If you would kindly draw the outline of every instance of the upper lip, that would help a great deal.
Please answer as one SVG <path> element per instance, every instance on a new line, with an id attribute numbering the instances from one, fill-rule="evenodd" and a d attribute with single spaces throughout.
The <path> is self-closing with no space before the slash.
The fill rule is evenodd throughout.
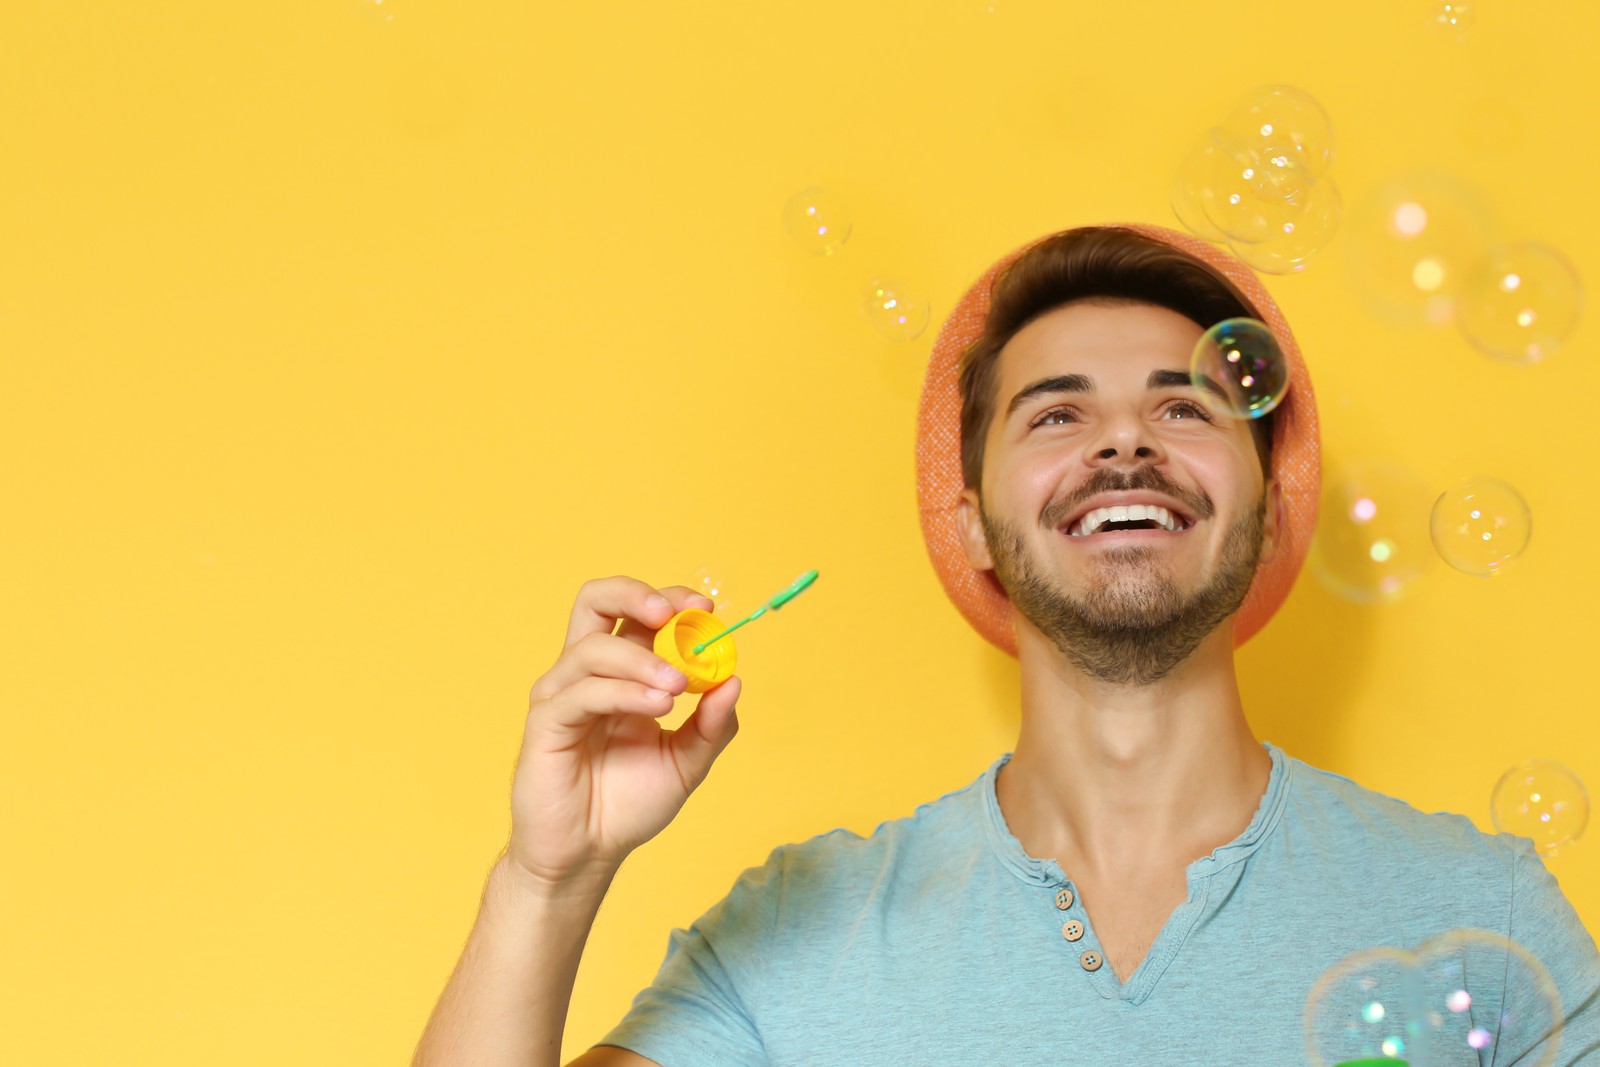
<path id="1" fill-rule="evenodd" d="M 1136 504 L 1161 506 L 1182 522 L 1184 526 L 1193 526 L 1196 520 L 1186 507 L 1161 494 L 1143 491 L 1126 491 L 1098 495 L 1081 504 L 1058 528 L 1063 532 L 1069 531 L 1084 517 L 1093 511 L 1103 507 L 1126 506 Z"/>

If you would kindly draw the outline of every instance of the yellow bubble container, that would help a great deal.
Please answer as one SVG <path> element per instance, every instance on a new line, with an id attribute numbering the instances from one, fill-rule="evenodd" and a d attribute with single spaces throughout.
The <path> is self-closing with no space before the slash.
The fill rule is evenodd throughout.
<path id="1" fill-rule="evenodd" d="M 709 612 L 699 609 L 687 609 L 672 616 L 656 634 L 654 641 L 654 652 L 683 672 L 688 678 L 687 693 L 703 693 L 725 681 L 734 674 L 736 665 L 736 647 L 731 636 L 724 637 L 707 647 L 697 656 L 693 651 L 694 647 L 726 629 L 726 625 Z"/>

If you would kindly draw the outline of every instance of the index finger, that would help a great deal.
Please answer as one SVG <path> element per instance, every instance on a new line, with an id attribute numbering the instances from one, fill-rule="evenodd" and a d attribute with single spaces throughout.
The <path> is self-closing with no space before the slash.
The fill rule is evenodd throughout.
<path id="1" fill-rule="evenodd" d="M 668 600 L 673 614 L 693 607 L 710 612 L 716 607 L 710 598 L 687 586 L 675 585 L 658 589 L 659 594 Z M 626 620 L 616 629 L 616 636 L 622 637 L 644 648 L 652 648 L 658 627 L 645 627 L 631 620 Z"/>
<path id="2" fill-rule="evenodd" d="M 633 620 L 651 631 L 659 630 L 678 609 L 667 594 L 678 590 L 660 591 L 639 579 L 621 575 L 584 582 L 575 600 L 563 649 L 569 648 L 580 639 L 592 633 L 611 633 L 619 620 Z"/>

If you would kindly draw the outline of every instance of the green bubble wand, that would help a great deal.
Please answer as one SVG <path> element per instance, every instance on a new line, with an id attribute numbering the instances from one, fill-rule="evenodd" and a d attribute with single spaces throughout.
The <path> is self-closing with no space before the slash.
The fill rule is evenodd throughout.
<path id="1" fill-rule="evenodd" d="M 818 576 L 818 570 L 812 569 L 806 572 L 785 589 L 771 598 L 757 610 L 749 616 L 712 637 L 694 646 L 692 652 L 697 656 L 713 643 L 766 613 L 768 609 L 777 610 L 811 585 Z"/>

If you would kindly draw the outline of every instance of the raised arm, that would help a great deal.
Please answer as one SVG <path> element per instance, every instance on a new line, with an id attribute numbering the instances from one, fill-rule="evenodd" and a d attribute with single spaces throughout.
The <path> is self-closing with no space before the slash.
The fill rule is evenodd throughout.
<path id="1" fill-rule="evenodd" d="M 737 730 L 734 708 L 742 684 L 736 676 L 704 694 L 692 715 L 674 732 L 658 724 L 688 681 L 651 650 L 653 634 L 678 610 L 712 605 L 683 586 L 657 590 L 633 578 L 615 577 L 586 582 L 576 598 L 564 647 L 552 668 L 534 684 L 512 794 L 512 831 L 506 850 L 492 868 L 470 937 L 417 1046 L 412 1067 L 559 1067 L 561 1039 L 579 960 L 601 901 L 624 857 L 668 825 Z M 621 1048 L 596 1048 L 573 1061 L 583 1067 L 636 1067 L 653 1062 Z"/>

